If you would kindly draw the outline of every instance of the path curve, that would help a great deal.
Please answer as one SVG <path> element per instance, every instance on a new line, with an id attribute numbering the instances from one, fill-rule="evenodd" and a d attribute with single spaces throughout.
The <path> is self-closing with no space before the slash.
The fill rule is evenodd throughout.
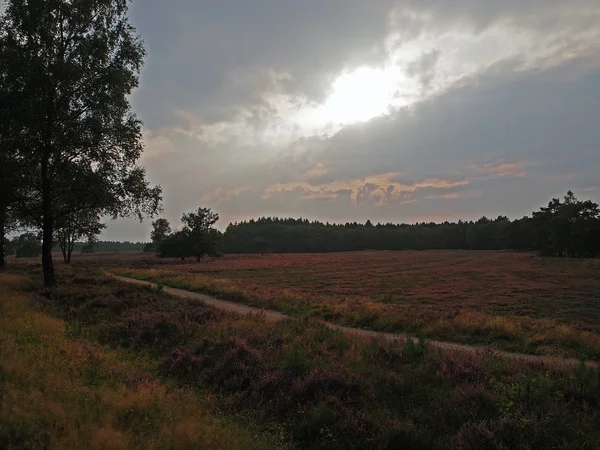
<path id="1" fill-rule="evenodd" d="M 270 321 L 278 321 L 295 318 L 277 311 L 253 307 L 230 301 L 218 299 L 212 296 L 158 284 L 153 282 L 115 275 L 106 274 L 111 277 L 122 282 L 156 288 L 160 286 L 164 292 L 179 298 L 200 300 L 215 308 L 241 314 L 260 314 Z M 428 345 L 436 348 L 473 353 L 485 351 L 491 351 L 492 355 L 510 359 L 524 360 L 530 362 L 539 362 L 552 365 L 575 366 L 580 364 L 581 360 L 551 356 L 533 355 L 500 351 L 486 346 L 468 345 L 442 341 L 428 340 Z M 377 337 L 392 341 L 410 339 L 417 340 L 405 334 L 381 332 L 357 328 L 346 327 L 322 320 L 316 320 L 320 323 L 332 329 L 341 331 L 346 334 L 362 337 Z M 600 363 L 588 360 L 587 365 L 598 367 Z"/>

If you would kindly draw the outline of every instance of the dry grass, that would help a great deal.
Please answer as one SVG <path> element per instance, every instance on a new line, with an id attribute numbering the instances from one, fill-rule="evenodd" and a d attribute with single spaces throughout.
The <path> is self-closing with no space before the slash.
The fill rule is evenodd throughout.
<path id="1" fill-rule="evenodd" d="M 539 353 L 600 358 L 600 261 L 539 258 L 532 254 L 504 252 L 432 251 L 364 252 L 335 254 L 255 255 L 235 255 L 194 264 L 185 264 L 144 261 L 144 269 L 120 269 L 118 273 L 183 288 L 205 292 L 222 297 L 283 311 L 291 314 L 316 316 L 346 325 L 386 331 L 422 332 L 431 337 L 473 343 L 493 344 L 505 349 Z"/>
<path id="2" fill-rule="evenodd" d="M 29 304 L 27 295 L 20 291 L 22 279 L 16 276 L 0 274 L 0 449 L 129 449 L 266 448 L 241 428 L 218 419 L 211 414 L 209 405 L 192 389 L 168 388 L 152 375 L 139 371 L 120 353 L 106 350 L 83 339 L 70 339 L 65 336 L 65 325 L 63 321 L 34 310 Z"/>

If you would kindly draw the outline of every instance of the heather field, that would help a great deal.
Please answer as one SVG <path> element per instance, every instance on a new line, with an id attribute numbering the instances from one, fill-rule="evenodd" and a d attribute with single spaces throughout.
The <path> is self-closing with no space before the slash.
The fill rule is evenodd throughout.
<path id="1" fill-rule="evenodd" d="M 384 251 L 324 254 L 229 255 L 218 259 L 207 259 L 199 263 L 142 260 L 114 270 L 119 274 L 206 293 L 249 304 L 283 311 L 292 315 L 316 317 L 344 325 L 381 331 L 406 332 L 456 342 L 491 345 L 504 350 L 600 359 L 600 260 L 542 258 L 530 253 L 470 251 L 422 251 L 388 252 Z"/>
<path id="2" fill-rule="evenodd" d="M 106 449 L 152 448 L 161 449 L 236 448 L 421 449 L 595 449 L 600 441 L 600 369 L 582 364 L 576 367 L 503 358 L 489 351 L 467 352 L 434 349 L 425 342 L 353 337 L 327 328 L 309 316 L 272 323 L 260 315 L 240 315 L 211 308 L 200 301 L 173 298 L 160 289 L 129 285 L 103 275 L 107 269 L 132 264 L 131 260 L 107 259 L 75 262 L 70 266 L 59 266 L 60 286 L 51 291 L 39 289 L 40 265 L 29 264 L 12 267 L 13 274 L 0 276 L 0 449 L 36 449 L 86 448 L 87 442 Z M 261 258 L 230 258 L 247 270 Z M 166 267 L 170 264 L 140 257 L 135 264 Z M 229 264 L 227 258 L 210 267 Z M 189 264 L 186 269 L 197 270 L 200 266 Z M 271 256 L 272 266 L 282 266 Z"/>

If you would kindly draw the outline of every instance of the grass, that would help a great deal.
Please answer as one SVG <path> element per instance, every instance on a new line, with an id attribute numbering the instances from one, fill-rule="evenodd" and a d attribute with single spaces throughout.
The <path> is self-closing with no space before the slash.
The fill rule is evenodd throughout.
<path id="1" fill-rule="evenodd" d="M 259 316 L 241 316 L 212 309 L 199 301 L 176 299 L 159 290 L 123 284 L 102 275 L 109 265 L 83 262 L 72 267 L 59 266 L 60 287 L 34 295 L 36 311 L 26 305 L 25 294 L 19 294 L 17 280 L 12 289 L 19 298 L 23 314 L 2 312 L 2 345 L 11 340 L 14 349 L 10 360 L 31 359 L 20 373 L 3 379 L 3 391 L 27 396 L 36 389 L 36 409 L 25 417 L 6 413 L 7 420 L 28 425 L 26 435 L 51 433 L 56 448 L 93 440 L 99 426 L 126 438 L 129 446 L 148 448 L 172 441 L 179 420 L 189 419 L 190 409 L 200 415 L 195 429 L 183 424 L 184 436 L 215 441 L 196 444 L 198 448 L 247 446 L 247 432 L 234 425 L 241 420 L 271 444 L 290 448 L 469 449 L 594 448 L 600 440 L 600 369 L 583 366 L 576 369 L 502 359 L 491 353 L 464 354 L 429 350 L 425 340 L 418 343 L 349 337 L 324 327 L 309 317 L 275 323 L 266 322 Z M 57 402 L 65 413 L 45 413 L 48 402 Z M 22 274 L 38 277 L 35 266 L 19 268 Z M 53 323 L 50 334 L 29 331 L 43 329 L 38 323 Z M 23 405 L 27 401 L 3 402 L 2 409 Z M 60 377 L 63 387 L 56 391 L 52 383 Z M 19 388 L 20 377 L 32 380 Z M 59 350 L 75 345 L 83 350 Z M 147 378 L 155 388 L 145 388 Z M 63 359 L 77 361 L 62 364 Z"/>
<path id="2" fill-rule="evenodd" d="M 152 362 L 142 357 L 107 349 L 80 337 L 72 336 L 77 329 L 69 326 L 66 334 L 64 321 L 33 309 L 24 290 L 23 277 L 0 274 L 0 449 L 130 449 L 269 448 L 246 430 L 234 424 L 215 417 L 208 402 L 202 399 L 195 389 L 172 387 L 144 369 L 152 366 Z"/>
<path id="3" fill-rule="evenodd" d="M 600 359 L 600 261 L 539 258 L 532 254 L 503 252 L 433 251 L 415 252 L 364 252 L 336 254 L 258 255 L 235 255 L 194 264 L 146 260 L 143 264 L 134 264 L 116 269 L 114 273 L 210 294 L 223 298 L 282 311 L 291 315 L 317 317 L 344 325 L 373 329 L 379 331 L 422 333 L 428 337 L 466 343 L 491 345 L 510 351 Z"/>

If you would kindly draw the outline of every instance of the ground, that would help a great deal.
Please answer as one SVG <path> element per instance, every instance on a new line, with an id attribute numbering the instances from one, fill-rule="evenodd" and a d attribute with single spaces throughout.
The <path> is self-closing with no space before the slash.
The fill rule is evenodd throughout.
<path id="1" fill-rule="evenodd" d="M 420 333 L 432 338 L 478 344 L 494 345 L 502 349 L 600 359 L 600 260 L 541 258 L 529 253 L 460 251 L 407 251 L 403 252 L 364 252 L 329 254 L 232 255 L 216 260 L 205 260 L 197 264 L 179 264 L 155 265 L 150 262 L 146 268 L 120 269 L 120 274 L 157 281 L 169 285 L 207 292 L 219 296 L 299 315 L 316 316 L 345 325 L 385 331 Z"/>

